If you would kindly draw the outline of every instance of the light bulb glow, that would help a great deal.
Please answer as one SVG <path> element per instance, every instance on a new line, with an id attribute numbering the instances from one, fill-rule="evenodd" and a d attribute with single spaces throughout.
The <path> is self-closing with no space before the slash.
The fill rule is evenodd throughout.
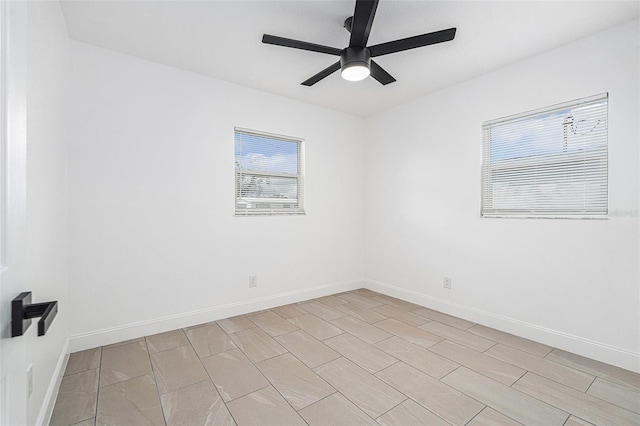
<path id="1" fill-rule="evenodd" d="M 345 80 L 352 81 L 360 81 L 366 78 L 371 74 L 369 68 L 363 65 L 352 65 L 354 66 L 344 67 L 341 71 L 341 75 Z"/>

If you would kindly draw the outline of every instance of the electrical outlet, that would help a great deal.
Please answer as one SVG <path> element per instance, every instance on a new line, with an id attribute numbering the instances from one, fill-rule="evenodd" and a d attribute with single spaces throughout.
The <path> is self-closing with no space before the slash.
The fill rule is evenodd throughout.
<path id="1" fill-rule="evenodd" d="M 443 287 L 446 289 L 451 289 L 451 277 L 447 276 L 444 276 L 444 278 Z"/>
<path id="2" fill-rule="evenodd" d="M 257 285 L 257 276 L 253 275 L 249 276 L 249 287 L 252 288 L 256 287 Z"/>
<path id="3" fill-rule="evenodd" d="M 30 364 L 27 368 L 26 372 L 27 386 L 27 397 L 28 399 L 31 395 L 33 391 L 33 364 Z"/>

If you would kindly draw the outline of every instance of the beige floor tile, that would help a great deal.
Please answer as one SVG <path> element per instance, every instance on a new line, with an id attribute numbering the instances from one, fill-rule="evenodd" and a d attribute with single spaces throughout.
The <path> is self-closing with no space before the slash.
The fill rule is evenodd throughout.
<path id="1" fill-rule="evenodd" d="M 378 348 L 409 365 L 417 369 L 438 379 L 443 377 L 457 368 L 459 364 L 431 352 L 423 348 L 413 344 L 401 338 L 395 336 L 373 345 Z"/>
<path id="2" fill-rule="evenodd" d="M 245 314 L 246 317 L 250 317 L 254 315 L 262 314 L 263 313 L 269 312 L 272 310 L 269 308 L 267 309 L 265 309 L 252 312 Z"/>
<path id="3" fill-rule="evenodd" d="M 156 353 L 151 355 L 151 359 L 158 387 L 160 394 L 164 394 L 207 379 L 208 376 L 197 355 L 191 346 L 184 346 Z"/>
<path id="4" fill-rule="evenodd" d="M 99 369 L 93 369 L 70 375 L 64 376 L 62 380 L 50 422 L 50 426 L 67 426 L 92 418 L 96 416 L 96 406 L 98 387 L 98 381 Z"/>
<path id="5" fill-rule="evenodd" d="M 144 337 L 138 337 L 140 338 L 136 338 L 119 342 L 108 345 L 102 346 L 103 351 L 104 350 L 126 345 L 133 343 L 144 342 L 146 346 L 146 341 Z"/>
<path id="6" fill-rule="evenodd" d="M 578 390 L 584 392 L 589 388 L 595 377 L 582 372 L 527 353 L 513 347 L 502 344 L 498 344 L 485 352 L 486 354 L 542 376 Z"/>
<path id="7" fill-rule="evenodd" d="M 634 387 L 640 390 L 640 374 L 611 365 L 558 349 L 554 349 L 545 357 L 547 359 L 584 372 L 621 384 Z"/>
<path id="8" fill-rule="evenodd" d="M 464 367 L 460 368 L 443 378 L 442 381 L 511 418 L 523 424 L 548 425 L 562 425 L 569 415 L 555 407 L 542 402 L 512 388 L 491 379 L 481 374 Z"/>
<path id="9" fill-rule="evenodd" d="M 495 345 L 496 342 L 484 338 L 436 321 L 432 321 L 419 327 L 421 329 L 444 338 L 445 339 L 462 345 L 480 352 L 483 352 Z"/>
<path id="10" fill-rule="evenodd" d="M 348 302 L 339 298 L 334 295 L 329 295 L 331 296 L 326 296 L 314 299 L 314 300 L 330 307 L 335 307 L 344 304 L 348 303 Z"/>
<path id="11" fill-rule="evenodd" d="M 273 337 L 288 333 L 297 330 L 298 327 L 284 319 L 274 312 L 270 311 L 251 316 L 250 320 L 254 322 L 259 327 L 268 334 Z"/>
<path id="12" fill-rule="evenodd" d="M 196 425 L 221 426 L 226 425 L 231 426 L 235 423 L 223 401 L 211 381 L 207 380 L 186 387 L 163 395 L 161 397 L 161 401 L 166 421 L 168 426 L 191 425 Z"/>
<path id="13" fill-rule="evenodd" d="M 94 393 L 98 391 L 98 383 L 99 369 L 93 369 L 72 375 L 64 376 L 60 386 L 60 393 L 72 393 L 76 392 L 81 393 Z"/>
<path id="14" fill-rule="evenodd" d="M 485 407 L 482 411 L 467 424 L 467 426 L 517 426 L 521 424 L 512 419 L 496 411 L 489 407 Z"/>
<path id="15" fill-rule="evenodd" d="M 271 426 L 295 425 L 307 426 L 304 421 L 291 407 L 273 387 L 270 386 L 228 403 L 228 407 L 237 422 L 238 426 Z"/>
<path id="16" fill-rule="evenodd" d="M 346 315 L 345 313 L 337 310 L 322 303 L 315 301 L 309 301 L 311 302 L 302 303 L 299 307 L 307 312 L 327 321 L 342 317 Z"/>
<path id="17" fill-rule="evenodd" d="M 376 418 L 406 399 L 406 397 L 365 370 L 345 358 L 340 358 L 316 368 L 315 371 L 330 384 L 350 400 L 371 417 Z"/>
<path id="18" fill-rule="evenodd" d="M 146 344 L 144 340 L 123 345 L 107 348 L 103 348 L 100 372 L 100 387 L 107 386 L 121 381 L 128 380 L 146 375 L 152 375 L 152 371 Z"/>
<path id="19" fill-rule="evenodd" d="M 375 324 L 375 326 L 386 331 L 387 332 L 402 338 L 421 347 L 427 348 L 443 340 L 441 337 L 435 335 L 397 320 L 390 318 L 391 319 L 384 320 Z"/>
<path id="20" fill-rule="evenodd" d="M 325 340 L 324 343 L 348 359 L 371 373 L 375 373 L 397 362 L 397 359 L 367 343 L 345 332 L 344 334 Z"/>
<path id="21" fill-rule="evenodd" d="M 392 318 L 413 326 L 420 326 L 426 324 L 431 320 L 429 320 L 396 307 L 388 305 L 382 305 L 372 310 L 387 317 Z"/>
<path id="22" fill-rule="evenodd" d="M 340 393 L 334 393 L 334 394 L 299 411 L 299 413 L 306 421 L 311 426 L 334 426 L 338 425 L 353 426 L 371 426 L 377 424 L 372 419 Z"/>
<path id="23" fill-rule="evenodd" d="M 437 321 L 443 324 L 446 324 L 461 330 L 466 330 L 470 328 L 475 325 L 475 323 L 453 316 L 437 311 L 425 307 L 421 307 L 417 309 L 412 311 L 412 313 L 426 318 L 433 321 Z"/>
<path id="24" fill-rule="evenodd" d="M 155 383 L 151 376 L 146 375 L 133 379 L 107 386 L 100 389 L 98 399 L 98 407 L 96 419 L 96 425 L 100 426 L 131 425 L 164 425 L 165 421 Z"/>
<path id="25" fill-rule="evenodd" d="M 450 424 L 444 420 L 414 401 L 409 399 L 400 404 L 378 418 L 377 421 L 380 425 L 387 426 L 421 426 L 425 425 L 434 426 L 447 426 Z"/>
<path id="26" fill-rule="evenodd" d="M 526 371 L 520 368 L 498 359 L 448 341 L 443 341 L 429 348 L 429 350 L 478 372 L 483 374 L 490 378 L 509 386 L 516 382 Z"/>
<path id="27" fill-rule="evenodd" d="M 265 387 L 269 385 L 269 383 L 260 372 L 242 352 L 238 349 L 233 350 L 221 353 L 202 359 L 202 362 L 223 400 L 227 402 Z"/>
<path id="28" fill-rule="evenodd" d="M 337 297 L 350 294 L 354 294 L 354 292 L 352 291 L 345 291 L 343 292 L 335 293 L 331 296 L 333 297 Z"/>
<path id="29" fill-rule="evenodd" d="M 484 337 L 490 340 L 516 348 L 536 356 L 543 357 L 549 353 L 552 349 L 552 348 L 543 344 L 507 333 L 491 328 L 480 325 L 476 325 L 466 330 L 472 333 Z"/>
<path id="30" fill-rule="evenodd" d="M 355 303 L 347 303 L 336 307 L 336 309 L 341 311 L 355 318 L 359 319 L 368 323 L 374 323 L 383 320 L 388 317 L 379 313 L 375 312 L 371 309 Z"/>
<path id="31" fill-rule="evenodd" d="M 219 326 L 227 333 L 233 333 L 244 330 L 256 327 L 256 325 L 245 316 L 241 315 L 216 321 Z"/>
<path id="32" fill-rule="evenodd" d="M 577 426 L 640 424 L 640 374 L 573 354 L 366 289 L 359 289 L 141 338 L 70 354 L 50 423 L 76 426 L 152 424 L 185 425 L 208 424 L 283 424 L 305 420 L 308 425 L 410 424 L 465 424 L 469 426 L 527 424 Z M 228 406 L 234 406 L 239 418 L 234 419 Z"/>
<path id="33" fill-rule="evenodd" d="M 587 394 L 591 395 L 634 412 L 640 414 L 640 393 L 637 389 L 617 384 L 601 378 L 596 378 L 592 385 L 588 389 Z"/>
<path id="34" fill-rule="evenodd" d="M 356 318 L 349 316 L 345 316 L 331 321 L 332 324 L 370 344 L 373 344 L 388 338 L 391 337 L 391 334 L 379 328 Z"/>
<path id="35" fill-rule="evenodd" d="M 581 392 L 529 372 L 514 384 L 514 388 L 535 398 L 553 405 L 582 419 L 595 424 L 628 425 L 640 425 L 640 415 Z"/>
<path id="36" fill-rule="evenodd" d="M 182 346 L 189 345 L 189 341 L 187 339 L 183 330 L 179 329 L 146 337 L 147 346 L 150 354 L 156 353 L 162 351 L 175 348 Z"/>
<path id="37" fill-rule="evenodd" d="M 379 293 L 373 291 L 365 288 L 361 288 L 359 289 L 353 290 L 353 293 L 357 294 L 361 296 L 368 297 L 374 297 L 379 295 Z"/>
<path id="38" fill-rule="evenodd" d="M 224 331 L 220 328 L 218 324 L 212 323 L 200 327 L 190 328 L 186 330 L 186 335 L 197 354 L 201 359 L 218 353 L 228 351 L 237 347 Z"/>
<path id="39" fill-rule="evenodd" d="M 230 337 L 234 342 L 238 348 L 242 350 L 252 362 L 258 362 L 284 353 L 287 351 L 271 337 L 259 328 L 253 328 L 244 330 L 231 334 Z"/>
<path id="40" fill-rule="evenodd" d="M 182 328 L 186 335 L 189 331 L 206 326 L 211 325 L 217 325 L 217 323 L 216 321 L 212 321 L 212 322 L 201 323 L 197 324 L 187 327 Z"/>
<path id="41" fill-rule="evenodd" d="M 75 423 L 71 426 L 95 426 L 95 418 L 91 418 L 77 423 Z"/>
<path id="42" fill-rule="evenodd" d="M 372 298 L 377 300 L 387 305 L 391 305 L 406 311 L 412 311 L 421 308 L 422 306 L 383 294 L 378 294 Z"/>
<path id="43" fill-rule="evenodd" d="M 422 372 L 406 364 L 399 362 L 375 375 L 442 418 L 455 425 L 464 425 L 485 407 L 484 405 Z"/>
<path id="44" fill-rule="evenodd" d="M 314 368 L 320 365 L 340 357 L 340 355 L 328 346 L 313 337 L 304 331 L 295 331 L 295 332 L 280 336 L 275 338 L 278 342 L 310 368 Z"/>
<path id="45" fill-rule="evenodd" d="M 347 301 L 351 303 L 356 303 L 370 309 L 383 305 L 383 303 L 369 297 L 365 297 L 354 293 L 342 293 L 336 296 L 343 300 Z"/>
<path id="46" fill-rule="evenodd" d="M 101 354 L 102 348 L 98 347 L 98 348 L 91 349 L 70 354 L 64 374 L 66 376 L 98 368 L 100 367 Z"/>
<path id="47" fill-rule="evenodd" d="M 328 322 L 321 319 L 311 314 L 307 314 L 289 319 L 289 321 L 317 339 L 322 340 L 341 334 L 343 331 Z"/>
<path id="48" fill-rule="evenodd" d="M 563 426 L 593 426 L 593 424 L 585 421 L 572 415 L 568 419 Z"/>
<path id="49" fill-rule="evenodd" d="M 306 314 L 306 312 L 301 309 L 295 304 L 288 304 L 290 305 L 279 306 L 281 307 L 272 308 L 272 312 L 273 311 L 282 317 L 286 319 L 292 318 Z"/>
<path id="50" fill-rule="evenodd" d="M 313 371 L 302 363 L 291 354 L 287 353 L 261 362 L 255 365 L 295 410 L 299 410 L 328 396 L 335 392 L 335 389 L 328 384 Z"/>

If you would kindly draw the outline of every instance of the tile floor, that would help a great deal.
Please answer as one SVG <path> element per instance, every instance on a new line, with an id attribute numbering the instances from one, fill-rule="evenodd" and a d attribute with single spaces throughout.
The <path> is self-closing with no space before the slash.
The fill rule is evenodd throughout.
<path id="1" fill-rule="evenodd" d="M 51 425 L 299 425 L 520 425 L 640 425 L 640 375 L 371 291 L 362 289 L 343 293 L 71 354 L 51 420 Z"/>

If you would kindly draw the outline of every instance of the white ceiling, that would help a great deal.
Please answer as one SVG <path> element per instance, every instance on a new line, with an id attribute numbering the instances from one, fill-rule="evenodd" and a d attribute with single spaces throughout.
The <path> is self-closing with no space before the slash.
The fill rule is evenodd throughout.
<path id="1" fill-rule="evenodd" d="M 344 20 L 353 14 L 355 1 L 242 1 L 201 0 L 197 1 L 131 1 L 62 0 L 62 6 L 70 38 L 175 67 L 360 116 L 366 117 L 416 98 L 633 19 L 639 17 L 640 1 L 414 1 L 382 0 L 379 4 L 369 40 L 369 45 L 453 27 L 458 29 L 454 41 L 375 58 L 378 62 L 398 81 L 384 87 L 371 78 L 355 83 L 341 79 L 338 71 L 310 88 L 299 84 L 337 60 L 335 56 L 263 44 L 260 37 L 265 33 L 341 48 L 348 44 L 349 34 L 342 26 Z"/>

